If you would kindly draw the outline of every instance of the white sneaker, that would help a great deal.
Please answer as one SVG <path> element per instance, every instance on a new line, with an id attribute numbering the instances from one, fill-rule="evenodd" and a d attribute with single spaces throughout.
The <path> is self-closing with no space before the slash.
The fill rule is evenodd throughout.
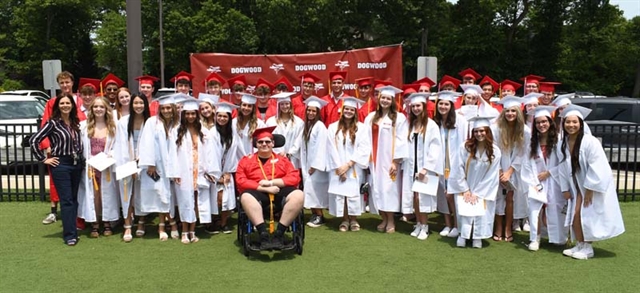
<path id="1" fill-rule="evenodd" d="M 57 221 L 57 219 L 56 214 L 53 213 L 49 213 L 42 221 L 42 223 L 46 225 L 51 224 Z"/>
<path id="2" fill-rule="evenodd" d="M 460 236 L 459 236 L 456 243 L 457 247 L 465 247 L 466 245 L 466 239 L 465 239 Z"/>
<path id="3" fill-rule="evenodd" d="M 528 245 L 528 249 L 531 251 L 538 251 L 539 249 L 539 242 L 537 241 L 533 241 Z"/>
<path id="4" fill-rule="evenodd" d="M 444 237 L 448 236 L 451 230 L 451 228 L 447 227 L 445 227 L 439 234 Z"/>
<path id="5" fill-rule="evenodd" d="M 477 248 L 482 248 L 482 240 L 480 239 L 473 239 L 472 242 L 472 247 Z"/>
<path id="6" fill-rule="evenodd" d="M 424 224 L 420 232 L 417 237 L 418 240 L 426 240 L 428 237 L 428 226 Z"/>
<path id="7" fill-rule="evenodd" d="M 420 233 L 422 229 L 422 225 L 420 224 L 416 224 L 415 226 L 414 224 L 414 229 L 411 233 L 410 236 L 415 237 L 417 237 Z"/>
<path id="8" fill-rule="evenodd" d="M 573 254 L 581 250 L 582 248 L 582 244 L 583 243 L 579 242 L 573 247 L 574 248 L 568 249 L 563 250 L 563 255 L 571 257 L 573 256 Z"/>
<path id="9" fill-rule="evenodd" d="M 452 228 L 447 237 L 453 238 L 458 237 L 459 233 L 458 229 L 456 227 Z"/>
<path id="10" fill-rule="evenodd" d="M 520 220 L 514 220 L 512 226 L 512 230 L 515 231 L 519 232 L 523 230 L 521 229 L 520 224 Z"/>
<path id="11" fill-rule="evenodd" d="M 366 205 L 365 208 L 365 212 L 367 213 L 371 212 L 370 211 L 369 205 Z"/>
<path id="12" fill-rule="evenodd" d="M 592 247 L 590 243 L 588 243 L 584 242 L 582 245 L 582 249 L 573 253 L 572 256 L 575 259 L 580 259 L 585 260 L 593 257 L 594 256 L 594 252 Z"/>
<path id="13" fill-rule="evenodd" d="M 530 232 L 530 227 L 528 219 L 525 219 L 524 222 L 522 229 L 523 231 Z"/>

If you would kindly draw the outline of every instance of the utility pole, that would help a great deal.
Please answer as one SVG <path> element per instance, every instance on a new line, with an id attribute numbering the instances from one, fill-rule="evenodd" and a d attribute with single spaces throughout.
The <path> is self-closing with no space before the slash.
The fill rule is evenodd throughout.
<path id="1" fill-rule="evenodd" d="M 141 2 L 138 0 L 126 0 L 126 14 L 127 42 L 127 61 L 128 73 L 127 84 L 132 91 L 137 92 L 138 88 L 138 83 L 134 78 L 143 74 L 142 44 L 141 21 Z"/>
<path id="2" fill-rule="evenodd" d="M 160 54 L 160 76 L 161 88 L 164 87 L 165 82 L 164 65 L 164 57 L 163 36 L 163 2 L 162 0 L 158 0 L 159 6 L 159 32 Z"/>

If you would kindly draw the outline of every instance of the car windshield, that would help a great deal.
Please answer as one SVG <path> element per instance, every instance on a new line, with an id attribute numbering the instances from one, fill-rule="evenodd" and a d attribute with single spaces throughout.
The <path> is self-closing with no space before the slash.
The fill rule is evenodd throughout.
<path id="1" fill-rule="evenodd" d="M 44 108 L 42 104 L 36 100 L 30 101 L 4 101 L 0 100 L 0 120 L 17 119 L 33 119 L 37 118 L 43 114 Z"/>

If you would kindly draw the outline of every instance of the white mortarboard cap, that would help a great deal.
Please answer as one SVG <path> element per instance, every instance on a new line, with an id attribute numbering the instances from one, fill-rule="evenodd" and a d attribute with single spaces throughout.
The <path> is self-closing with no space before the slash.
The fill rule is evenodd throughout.
<path id="1" fill-rule="evenodd" d="M 273 95 L 271 95 L 271 98 L 276 99 L 278 103 L 285 102 L 290 102 L 291 100 L 291 98 L 290 97 L 297 93 L 291 92 L 283 92 Z"/>
<path id="2" fill-rule="evenodd" d="M 243 93 L 242 95 L 241 102 L 246 104 L 250 104 L 252 105 L 256 104 L 257 101 L 257 97 L 253 95 L 247 93 Z"/>
<path id="3" fill-rule="evenodd" d="M 316 107 L 319 109 L 320 109 L 327 104 L 329 104 L 327 102 L 315 96 L 312 96 L 308 98 L 303 102 L 306 104 L 306 107 L 312 107 L 310 106 Z"/>
<path id="4" fill-rule="evenodd" d="M 187 100 L 192 98 L 192 97 L 183 93 L 175 93 L 171 95 L 173 98 L 174 103 L 179 104 L 177 103 L 181 103 Z"/>
<path id="5" fill-rule="evenodd" d="M 571 93 L 567 94 L 559 95 L 552 101 L 552 104 L 558 107 L 561 107 L 568 104 L 571 104 L 571 97 L 572 99 L 575 95 L 575 93 Z"/>
<path id="6" fill-rule="evenodd" d="M 413 93 L 409 95 L 408 100 L 410 101 L 409 104 L 415 104 L 422 103 L 426 103 L 428 98 L 429 93 Z"/>
<path id="7" fill-rule="evenodd" d="M 182 103 L 183 107 L 182 108 L 183 111 L 197 111 L 199 108 L 199 101 L 194 98 L 190 98 L 188 99 L 183 101 Z"/>
<path id="8" fill-rule="evenodd" d="M 429 94 L 428 100 L 429 99 L 431 101 L 436 101 L 438 97 L 437 94 L 438 93 L 432 92 L 430 93 Z"/>
<path id="9" fill-rule="evenodd" d="M 462 93 L 451 91 L 441 91 L 437 93 L 437 95 L 439 100 L 445 100 L 455 103 L 458 98 L 461 94 Z"/>
<path id="10" fill-rule="evenodd" d="M 221 102 L 219 102 L 215 104 L 216 110 L 216 112 L 219 112 L 232 113 L 234 109 L 240 108 L 238 106 L 225 101 Z"/>
<path id="11" fill-rule="evenodd" d="M 221 98 L 217 95 L 208 94 L 204 93 L 200 93 L 198 98 L 200 102 L 207 102 L 211 104 L 212 106 L 219 102 L 219 98 Z"/>
<path id="12" fill-rule="evenodd" d="M 402 90 L 397 88 L 393 86 L 384 86 L 377 89 L 380 91 L 380 95 L 387 96 L 395 97 L 395 95 L 403 92 Z"/>
<path id="13" fill-rule="evenodd" d="M 176 103 L 174 101 L 173 95 L 165 95 L 158 98 L 157 99 L 159 105 L 167 105 Z"/>
<path id="14" fill-rule="evenodd" d="M 533 104 L 537 104 L 539 103 L 538 99 L 543 96 L 543 94 L 537 93 L 530 93 L 524 96 L 523 97 L 523 103 L 524 105 Z"/>
<path id="15" fill-rule="evenodd" d="M 523 101 L 523 99 L 519 97 L 511 95 L 509 95 L 496 102 L 503 105 L 503 109 L 506 109 L 514 107 L 520 107 Z"/>
<path id="16" fill-rule="evenodd" d="M 552 113 L 558 108 L 554 106 L 539 106 L 535 108 L 535 111 L 534 118 L 543 117 L 552 117 Z"/>
<path id="17" fill-rule="evenodd" d="M 562 113 L 562 117 L 565 118 L 569 116 L 577 116 L 584 120 L 592 111 L 591 109 L 580 106 L 578 105 L 572 104 L 568 106 L 567 106 Z"/>
<path id="18" fill-rule="evenodd" d="M 483 127 L 489 127 L 491 124 L 491 120 L 495 118 L 496 117 L 488 116 L 475 116 L 477 117 L 472 117 L 467 120 L 467 121 L 472 123 L 472 129 Z"/>
<path id="19" fill-rule="evenodd" d="M 464 90 L 464 94 L 476 94 L 481 95 L 483 92 L 482 88 L 478 85 L 472 84 L 473 85 L 468 84 L 464 84 L 459 86 Z"/>
<path id="20" fill-rule="evenodd" d="M 361 100 L 353 97 L 347 96 L 345 96 L 340 98 L 343 102 L 343 106 L 346 107 L 352 107 L 358 109 L 361 107 L 359 106 L 365 102 Z"/>

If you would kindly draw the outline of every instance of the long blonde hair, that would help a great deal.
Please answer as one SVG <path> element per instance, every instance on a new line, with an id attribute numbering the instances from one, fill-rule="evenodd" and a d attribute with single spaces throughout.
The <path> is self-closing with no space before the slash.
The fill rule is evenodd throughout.
<path id="1" fill-rule="evenodd" d="M 499 147 L 503 150 L 509 150 L 513 148 L 522 148 L 524 145 L 524 131 L 525 119 L 523 114 L 519 107 L 515 106 L 507 109 L 503 109 L 498 118 L 497 124 L 500 131 L 500 140 L 498 143 Z M 513 124 L 510 125 L 505 116 L 506 111 L 510 109 L 516 109 L 516 119 Z"/>
<path id="2" fill-rule="evenodd" d="M 96 97 L 89 105 L 89 111 L 87 117 L 87 129 L 88 137 L 93 137 L 95 130 L 95 126 L 96 122 L 95 120 L 95 116 L 93 112 L 93 107 L 98 101 L 102 103 L 105 108 L 105 121 L 108 131 L 110 138 L 115 136 L 116 127 L 112 112 L 113 112 L 108 100 L 104 97 Z"/>

